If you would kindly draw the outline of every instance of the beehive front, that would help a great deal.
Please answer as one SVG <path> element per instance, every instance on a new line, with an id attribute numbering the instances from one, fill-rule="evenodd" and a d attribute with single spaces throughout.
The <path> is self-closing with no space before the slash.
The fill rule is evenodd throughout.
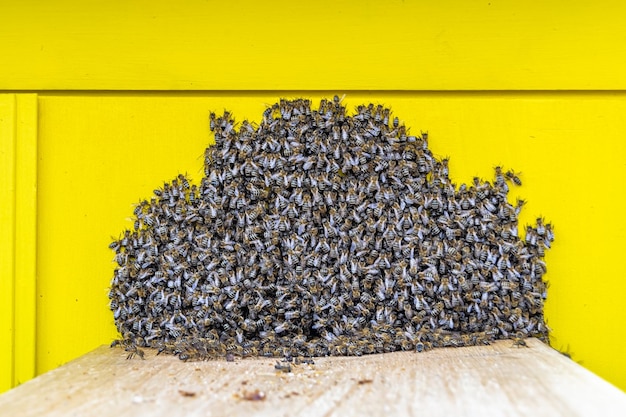
<path id="1" fill-rule="evenodd" d="M 11 6 L 1 27 L 17 41 L 2 48 L 10 64 L 0 69 L 5 92 L 37 92 L 37 164 L 29 172 L 36 172 L 37 210 L 31 222 L 36 225 L 36 261 L 12 256 L 11 265 L 36 266 L 36 290 L 7 297 L 3 325 L 12 341 L 3 350 L 4 389 L 24 381 L 21 372 L 33 363 L 31 375 L 47 371 L 115 337 L 107 296 L 113 265 L 108 246 L 111 235 L 131 226 L 132 202 L 148 197 L 161 182 L 186 171 L 195 182 L 201 177 L 203 147 L 210 141 L 207 118 L 209 111 L 227 108 L 240 120 L 258 118 L 266 106 L 282 97 L 318 99 L 344 93 L 347 107 L 369 101 L 388 105 L 408 126 L 429 131 L 431 148 L 437 156 L 450 156 L 451 177 L 456 183 L 469 182 L 474 175 L 490 179 L 494 165 L 506 165 L 521 171 L 524 184 L 514 195 L 528 200 L 521 224 L 543 215 L 555 224 L 558 240 L 547 256 L 549 291 L 546 314 L 555 347 L 569 351 L 575 360 L 624 389 L 623 331 L 614 329 L 625 317 L 619 306 L 624 288 L 618 262 L 624 231 L 613 215 L 623 202 L 618 183 L 625 176 L 622 115 L 626 104 L 619 75 L 623 61 L 623 35 L 614 11 L 581 4 L 562 12 L 550 8 L 519 10 L 509 3 L 441 9 L 401 5 L 343 4 L 330 14 L 328 6 L 302 12 L 285 5 L 274 12 L 253 3 L 242 9 L 239 30 L 224 26 L 232 11 L 198 4 L 176 13 L 158 4 L 149 9 L 102 8 L 98 17 L 71 1 L 53 9 Z M 30 359 L 16 360 L 21 339 L 30 331 L 37 336 Z M 14 327 L 24 315 L 17 306 L 36 298 L 36 322 Z M 26 279 L 9 268 L 2 278 L 6 289 Z M 281 32 L 263 39 L 257 33 L 271 33 L 275 20 L 291 22 Z M 15 211 L 3 209 L 3 221 L 15 225 Z M 14 136 L 2 133 L 3 148 L 17 142 Z M 285 54 L 300 65 L 283 71 Z M 308 17 L 297 20 L 282 19 L 297 12 Z M 21 240 L 12 234 L 3 239 L 10 245 Z M 374 22 L 384 35 L 370 34 Z M 16 207 L 10 197 L 2 207 Z M 602 21 L 602 30 L 590 30 Z M 353 47 L 332 48 L 339 43 Z"/>

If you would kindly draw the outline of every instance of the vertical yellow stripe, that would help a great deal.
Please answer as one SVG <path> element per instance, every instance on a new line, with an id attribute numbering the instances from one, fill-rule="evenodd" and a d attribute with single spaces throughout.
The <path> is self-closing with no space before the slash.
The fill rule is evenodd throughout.
<path id="1" fill-rule="evenodd" d="M 16 143 L 15 128 L 16 100 L 15 95 L 0 95 L 0 393 L 12 387 L 14 376 L 13 354 L 14 350 L 14 298 L 15 244 L 15 164 Z"/>
<path id="2" fill-rule="evenodd" d="M 18 94 L 16 100 L 15 190 L 15 269 L 14 292 L 15 296 L 14 313 L 15 332 L 14 337 L 14 366 L 13 387 L 35 377 L 36 291 L 36 241 L 37 197 L 37 94 Z"/>

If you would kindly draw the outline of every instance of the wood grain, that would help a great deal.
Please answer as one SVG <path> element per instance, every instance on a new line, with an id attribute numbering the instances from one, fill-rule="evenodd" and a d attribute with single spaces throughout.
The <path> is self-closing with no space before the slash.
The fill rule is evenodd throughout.
<path id="1" fill-rule="evenodd" d="M 614 0 L 580 0 L 563 5 L 563 1 L 519 2 L 510 0 L 490 1 L 391 1 L 320 0 L 313 2 L 236 0 L 225 2 L 187 0 L 184 7 L 172 7 L 171 1 L 151 0 L 93 2 L 58 0 L 54 2 L 4 1 L 0 7 L 0 52 L 4 64 L 0 66 L 0 89 L 15 90 L 352 90 L 605 90 L 626 88 L 626 34 L 623 23 L 626 6 Z"/>
<path id="2" fill-rule="evenodd" d="M 361 357 L 340 357 L 316 358 L 314 365 L 294 365 L 291 373 L 276 372 L 274 359 L 237 359 L 234 363 L 223 360 L 184 363 L 171 356 L 156 356 L 153 350 L 147 350 L 145 360 L 135 359 L 127 360 L 124 350 L 104 346 L 70 363 L 26 383 L 0 396 L 0 415 L 96 416 L 144 415 L 173 417 L 178 416 L 238 415 L 253 416 L 334 416 L 392 415 L 519 416 L 554 416 L 621 415 L 626 408 L 626 394 L 537 340 L 530 339 L 527 348 L 514 348 L 509 341 L 500 341 L 490 346 L 440 349 L 423 353 L 401 352 Z M 257 401 L 245 399 L 261 393 L 266 397 Z"/>

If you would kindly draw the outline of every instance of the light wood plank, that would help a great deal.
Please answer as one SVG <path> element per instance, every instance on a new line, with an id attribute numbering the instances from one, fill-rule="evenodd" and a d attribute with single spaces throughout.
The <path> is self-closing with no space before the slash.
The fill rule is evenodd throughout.
<path id="1" fill-rule="evenodd" d="M 274 371 L 275 359 L 237 359 L 234 363 L 223 360 L 184 363 L 171 356 L 156 356 L 153 350 L 146 351 L 146 360 L 126 359 L 126 352 L 104 346 L 70 363 L 26 383 L 0 396 L 0 415 L 93 416 L 144 415 L 172 417 L 217 415 L 276 416 L 290 415 L 313 416 L 411 415 L 500 416 L 563 416 L 622 415 L 626 407 L 626 394 L 537 340 L 530 339 L 527 348 L 513 348 L 510 341 L 501 341 L 489 346 L 439 349 L 423 353 L 401 352 L 361 357 L 315 358 L 315 365 L 294 365 L 291 374 Z M 248 401 L 244 396 L 257 390 L 266 394 L 263 401 Z"/>
<path id="2" fill-rule="evenodd" d="M 57 90 L 466 90 L 503 90 L 626 89 L 626 31 L 623 24 L 626 4 L 612 0 L 580 0 L 566 3 L 556 0 L 536 2 L 455 0 L 445 2 L 425 1 L 345 1 L 319 0 L 314 2 L 233 0 L 226 2 L 187 0 L 184 7 L 175 7 L 168 1 L 156 0 L 92 2 L 58 0 L 53 2 L 5 1 L 0 7 L 0 58 L 0 89 Z"/>

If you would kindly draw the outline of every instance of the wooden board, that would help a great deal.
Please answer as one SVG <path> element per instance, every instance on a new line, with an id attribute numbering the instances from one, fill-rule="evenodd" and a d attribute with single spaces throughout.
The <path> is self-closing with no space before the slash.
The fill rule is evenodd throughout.
<path id="1" fill-rule="evenodd" d="M 35 376 L 36 289 L 37 207 L 37 94 L 0 94 L 0 274 L 0 393 Z"/>
<path id="2" fill-rule="evenodd" d="M 174 7 L 171 1 L 151 0 L 89 2 L 70 0 L 36 1 L 3 1 L 0 7 L 0 56 L 0 89 L 17 90 L 360 90 L 610 90 L 626 88 L 626 31 L 623 24 L 626 4 L 612 0 L 542 1 L 521 3 L 517 1 L 405 1 L 319 0 L 314 2 L 234 0 L 226 2 L 187 0 L 184 7 Z"/>
<path id="3" fill-rule="evenodd" d="M 143 415 L 160 416 L 257 415 L 285 416 L 289 415 L 320 416 L 404 415 L 549 416 L 623 415 L 626 405 L 626 394 L 539 341 L 531 338 L 528 348 L 512 346 L 512 341 L 501 341 L 490 346 L 439 349 L 422 353 L 402 352 L 361 357 L 341 357 L 315 358 L 315 365 L 293 365 L 290 374 L 274 370 L 275 359 L 236 359 L 234 363 L 223 360 L 184 363 L 172 356 L 156 356 L 154 350 L 146 350 L 145 360 L 127 358 L 122 349 L 103 346 L 72 362 L 26 383 L 0 396 L 0 415 L 96 416 Z M 258 391 L 266 397 L 261 400 L 247 400 L 246 396 Z"/>

